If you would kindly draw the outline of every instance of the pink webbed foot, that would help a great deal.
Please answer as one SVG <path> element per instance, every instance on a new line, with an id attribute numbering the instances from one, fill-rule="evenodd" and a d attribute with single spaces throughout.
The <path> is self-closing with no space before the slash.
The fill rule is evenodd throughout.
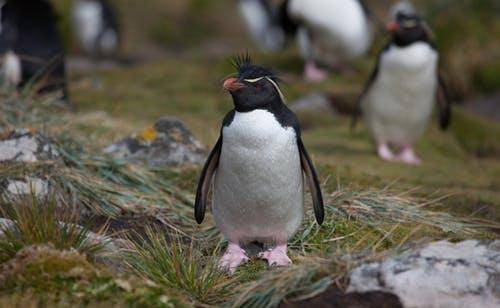
<path id="1" fill-rule="evenodd" d="M 377 150 L 378 154 L 380 158 L 386 161 L 394 161 L 396 157 L 394 155 L 389 147 L 386 143 L 382 143 L 378 145 Z"/>
<path id="2" fill-rule="evenodd" d="M 243 263 L 247 262 L 249 259 L 246 254 L 244 250 L 238 245 L 233 243 L 229 243 L 228 247 L 225 253 L 220 260 L 218 265 L 220 269 L 229 271 L 231 275 L 236 271 L 237 267 Z"/>
<path id="3" fill-rule="evenodd" d="M 292 263 L 291 259 L 287 256 L 287 246 L 285 245 L 279 245 L 275 247 L 266 251 L 259 253 L 259 257 L 268 261 L 269 266 L 273 266 L 282 267 L 290 266 Z"/>
<path id="4" fill-rule="evenodd" d="M 304 76 L 306 80 L 313 82 L 319 82 L 323 81 L 327 78 L 327 74 L 326 70 L 320 69 L 314 61 L 308 60 L 305 66 Z"/>
<path id="5" fill-rule="evenodd" d="M 422 162 L 420 158 L 416 155 L 412 147 L 405 147 L 401 153 L 399 154 L 397 158 L 398 160 L 407 164 L 414 165 L 420 165 Z"/>

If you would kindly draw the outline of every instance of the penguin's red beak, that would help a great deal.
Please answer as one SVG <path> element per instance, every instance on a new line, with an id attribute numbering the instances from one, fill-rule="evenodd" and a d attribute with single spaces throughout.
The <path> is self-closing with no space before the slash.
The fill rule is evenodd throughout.
<path id="1" fill-rule="evenodd" d="M 394 33 L 398 31 L 399 29 L 399 27 L 398 23 L 394 22 L 389 22 L 386 26 L 387 31 L 391 32 L 389 33 Z"/>
<path id="2" fill-rule="evenodd" d="M 246 86 L 242 83 L 238 82 L 238 79 L 234 77 L 229 77 L 231 78 L 226 79 L 223 84 L 223 89 L 229 92 L 235 92 L 240 90 L 244 88 Z"/>

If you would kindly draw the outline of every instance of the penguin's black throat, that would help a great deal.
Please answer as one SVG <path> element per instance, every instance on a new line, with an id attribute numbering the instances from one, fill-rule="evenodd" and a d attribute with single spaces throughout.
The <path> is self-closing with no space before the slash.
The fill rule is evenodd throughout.
<path id="1" fill-rule="evenodd" d="M 251 64 L 251 60 L 247 57 L 243 59 L 239 58 L 235 60 L 235 64 L 238 70 L 238 75 L 235 77 L 231 77 L 225 80 L 223 85 L 224 89 L 230 93 L 233 99 L 235 110 L 239 112 L 248 112 L 259 109 L 277 110 L 284 105 L 282 95 L 278 85 L 278 79 L 273 72 L 263 67 Z"/>
<path id="2" fill-rule="evenodd" d="M 400 47 L 405 47 L 417 42 L 429 42 L 429 34 L 423 23 L 422 19 L 417 15 L 412 14 L 398 13 L 396 17 L 396 21 L 389 24 L 387 29 L 393 34 L 393 43 Z"/>

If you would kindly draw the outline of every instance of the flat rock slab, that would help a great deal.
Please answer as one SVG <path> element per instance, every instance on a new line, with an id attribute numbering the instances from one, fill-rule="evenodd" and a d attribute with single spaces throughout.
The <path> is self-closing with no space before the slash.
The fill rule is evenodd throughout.
<path id="1" fill-rule="evenodd" d="M 61 158 L 54 146 L 47 137 L 42 134 L 25 129 L 18 129 L 7 132 L 0 139 L 0 164 L 12 164 L 19 163 L 28 165 L 31 164 L 51 162 L 60 162 Z M 0 194 L 9 198 L 24 196 L 31 194 L 38 197 L 42 197 L 48 195 L 48 183 L 45 179 L 34 176 L 17 176 L 13 175 L 9 177 L 0 178 Z"/>
<path id="2" fill-rule="evenodd" d="M 20 129 L 8 132 L 4 137 L 0 138 L 0 162 L 6 162 L 13 161 L 29 163 L 33 163 L 41 161 L 50 160 L 59 158 L 59 154 L 50 143 L 48 138 L 41 134 L 32 132 L 26 129 Z"/>
<path id="3" fill-rule="evenodd" d="M 432 243 L 420 249 L 408 252 L 398 257 L 379 262 L 365 264 L 355 269 L 350 276 L 350 283 L 347 292 L 362 293 L 376 291 L 388 292 L 397 295 L 405 307 L 447 308 L 474 307 L 500 307 L 500 241 L 484 243 L 474 240 L 455 243 L 444 241 Z"/>
<path id="4" fill-rule="evenodd" d="M 203 164 L 206 154 L 200 142 L 195 138 L 182 121 L 173 117 L 163 117 L 155 123 L 154 127 L 145 130 L 140 134 L 129 137 L 109 146 L 103 150 L 105 153 L 117 159 L 127 159 L 132 161 L 144 163 L 152 167 L 178 167 Z"/>

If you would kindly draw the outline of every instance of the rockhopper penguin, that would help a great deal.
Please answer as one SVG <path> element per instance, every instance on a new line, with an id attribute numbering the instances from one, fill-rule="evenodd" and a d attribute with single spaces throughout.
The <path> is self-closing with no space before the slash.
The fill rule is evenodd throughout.
<path id="1" fill-rule="evenodd" d="M 267 0 L 239 0 L 239 6 L 243 16 L 254 39 L 260 45 L 262 49 L 276 51 L 280 45 L 284 49 L 286 40 L 282 39 L 287 36 L 297 37 L 302 55 L 306 62 L 304 74 L 306 79 L 313 81 L 320 81 L 326 78 L 326 72 L 319 68 L 319 64 L 326 64 L 338 69 L 344 67 L 346 62 L 364 55 L 371 46 L 373 34 L 369 11 L 362 0 L 284 0 L 279 8 L 273 10 Z M 281 33 L 277 30 L 281 29 Z"/>
<path id="2" fill-rule="evenodd" d="M 314 166 L 302 142 L 299 124 L 295 114 L 285 106 L 276 75 L 269 70 L 252 64 L 248 57 L 237 59 L 238 76 L 225 79 L 223 87 L 233 96 L 234 108 L 224 119 L 219 139 L 210 154 L 201 175 L 197 190 L 195 206 L 195 216 L 198 223 L 203 222 L 211 182 L 214 177 L 213 214 L 217 225 L 230 244 L 220 261 L 219 266 L 233 273 L 241 263 L 249 260 L 243 246 L 255 241 L 272 247 L 258 255 L 267 260 L 270 266 L 286 266 L 292 263 L 287 254 L 287 242 L 297 231 L 303 218 L 304 204 L 303 174 L 305 174 L 312 196 L 314 209 L 317 222 L 321 224 L 324 218 L 324 208 L 321 190 Z"/>
<path id="3" fill-rule="evenodd" d="M 77 37 L 85 52 L 95 58 L 98 58 L 114 56 L 119 51 L 120 43 L 120 36 L 119 27 L 115 10 L 106 0 L 76 0 L 73 7 L 72 18 Z"/>
<path id="4" fill-rule="evenodd" d="M 377 146 L 378 155 L 385 160 L 391 161 L 395 160 L 410 164 L 420 164 L 421 160 L 417 156 L 413 149 L 414 144 L 423 133 L 433 110 L 436 94 L 440 113 L 440 123 L 443 130 L 448 126 L 451 113 L 450 99 L 443 81 L 438 72 L 439 53 L 430 41 L 429 31 L 421 18 L 406 6 L 405 10 L 394 10 L 394 21 L 388 24 L 388 28 L 392 35 L 392 39 L 379 55 L 376 67 L 369 78 L 359 99 L 359 105 L 368 128 Z M 395 156 L 390 147 L 400 148 L 401 152 Z"/>
<path id="5" fill-rule="evenodd" d="M 0 2 L 1 7 L 0 52 L 3 56 L 2 71 L 3 82 L 13 86 L 22 87 L 31 83 L 40 86 L 39 90 L 43 92 L 62 91 L 63 98 L 67 98 L 64 51 L 57 27 L 57 17 L 51 4 L 45 0 L 8 0 Z"/>

